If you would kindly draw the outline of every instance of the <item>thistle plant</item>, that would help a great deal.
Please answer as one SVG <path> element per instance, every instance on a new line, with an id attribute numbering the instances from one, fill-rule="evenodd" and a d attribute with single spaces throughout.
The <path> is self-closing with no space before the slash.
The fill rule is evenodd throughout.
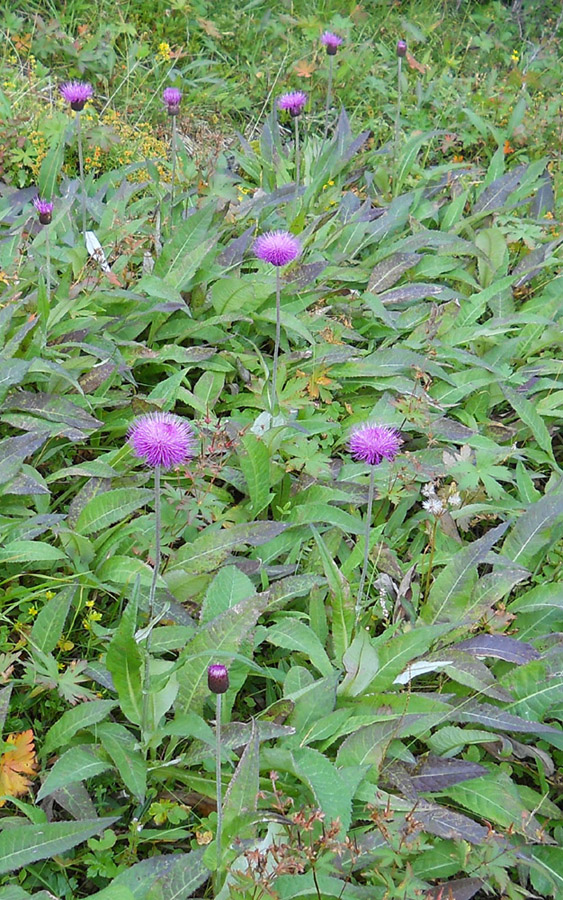
<path id="1" fill-rule="evenodd" d="M 38 217 L 39 221 L 42 226 L 47 226 L 51 224 L 54 203 L 41 199 L 38 194 L 32 201 L 34 206 L 38 213 Z M 50 241 L 50 231 L 48 227 L 45 232 L 46 269 L 46 284 L 47 302 L 50 303 L 51 279 Z M 46 331 L 47 322 L 45 321 L 44 325 Z"/>
<path id="2" fill-rule="evenodd" d="M 397 63 L 397 107 L 395 123 L 395 155 L 398 151 L 401 111 L 401 90 L 402 68 L 402 61 L 407 52 L 407 43 L 403 40 L 399 40 L 396 47 Z"/>
<path id="3" fill-rule="evenodd" d="M 79 169 L 81 189 L 82 229 L 84 235 L 86 231 L 86 197 L 83 152 L 81 125 L 81 113 L 86 103 L 93 95 L 93 88 L 89 83 L 76 81 L 72 81 L 64 84 L 60 87 L 60 92 L 64 99 L 69 103 L 71 108 L 75 113 L 75 123 L 77 139 L 79 162 Z"/>
<path id="4" fill-rule="evenodd" d="M 154 603 L 161 559 L 161 470 L 171 468 L 184 462 L 195 455 L 195 439 L 190 423 L 174 414 L 166 412 L 147 413 L 135 420 L 128 433 L 128 440 L 135 454 L 154 470 L 155 508 L 155 551 L 152 577 L 148 603 L 149 627 L 147 632 L 143 697 L 143 722 L 145 731 L 148 723 L 149 681 L 149 657 L 151 630 L 154 614 Z"/>
<path id="5" fill-rule="evenodd" d="M 353 459 L 358 462 L 364 462 L 370 466 L 370 476 L 368 492 L 368 500 L 365 524 L 364 558 L 356 602 L 356 629 L 358 624 L 362 606 L 363 593 L 367 574 L 369 555 L 369 543 L 373 506 L 375 482 L 375 469 L 385 459 L 392 462 L 397 454 L 402 442 L 399 434 L 394 428 L 382 425 L 367 424 L 354 430 L 349 438 L 349 450 Z"/>
<path id="6" fill-rule="evenodd" d="M 171 161 L 172 165 L 171 182 L 170 213 L 170 222 L 172 223 L 176 166 L 177 152 L 177 133 L 176 118 L 179 112 L 182 98 L 182 92 L 177 88 L 170 87 L 163 90 L 163 101 L 167 109 L 168 114 L 171 118 L 172 122 L 171 147 Z"/>
<path id="7" fill-rule="evenodd" d="M 257 257 L 272 264 L 276 270 L 276 326 L 272 378 L 271 403 L 271 413 L 273 414 L 277 406 L 277 372 L 281 330 L 281 287 L 280 268 L 286 265 L 298 257 L 302 253 L 302 248 L 298 239 L 289 232 L 279 230 L 261 235 L 254 244 L 254 252 Z"/>
<path id="8" fill-rule="evenodd" d="M 300 155 L 299 132 L 299 117 L 308 99 L 308 95 L 304 91 L 288 92 L 280 96 L 277 101 L 277 106 L 279 110 L 285 111 L 289 112 L 294 121 L 295 145 L 295 200 L 298 196 L 300 180 Z"/>
<path id="9" fill-rule="evenodd" d="M 326 140 L 328 133 L 328 127 L 329 115 L 332 99 L 333 69 L 334 63 L 334 58 L 337 52 L 338 48 L 343 42 L 343 38 L 336 34 L 326 30 L 321 37 L 321 43 L 325 46 L 329 64 L 329 69 L 325 113 L 324 134 L 323 139 Z"/>
<path id="10" fill-rule="evenodd" d="M 226 666 L 219 664 L 213 664 L 208 667 L 208 687 L 211 693 L 216 694 L 216 787 L 217 809 L 216 849 L 217 859 L 217 872 L 219 873 L 221 862 L 222 826 L 222 791 L 221 768 L 221 732 L 222 694 L 229 689 L 229 678 Z"/>

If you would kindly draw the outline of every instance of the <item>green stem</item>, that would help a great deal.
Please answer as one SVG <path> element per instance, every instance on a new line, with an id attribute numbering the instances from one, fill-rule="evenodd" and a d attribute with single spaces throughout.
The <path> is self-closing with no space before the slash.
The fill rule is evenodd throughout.
<path id="1" fill-rule="evenodd" d="M 50 228 L 47 226 L 45 238 L 46 248 L 46 281 L 47 303 L 50 307 L 51 281 L 51 265 L 50 242 Z M 45 322 L 45 331 L 47 327 L 47 322 Z"/>
<path id="2" fill-rule="evenodd" d="M 365 535 L 364 558 L 357 598 L 356 603 L 356 630 L 358 625 L 361 612 L 364 587 L 367 576 L 368 563 L 369 559 L 369 541 L 370 535 L 375 483 L 375 467 L 371 465 L 368 495 L 368 503 L 365 524 Z"/>
<path id="3" fill-rule="evenodd" d="M 273 362 L 272 379 L 271 407 L 272 416 L 276 410 L 277 404 L 277 379 L 278 361 L 281 333 L 281 294 L 280 269 L 278 265 L 276 268 L 276 324 L 275 341 Z"/>
<path id="4" fill-rule="evenodd" d="M 81 187 L 82 228 L 84 236 L 86 232 L 86 196 L 85 183 L 82 140 L 81 121 L 80 111 L 76 111 L 76 128 L 78 149 L 79 161 L 79 168 Z"/>
<path id="5" fill-rule="evenodd" d="M 300 180 L 300 156 L 299 133 L 299 127 L 298 123 L 299 117 L 295 115 L 294 119 L 295 131 L 295 162 L 296 166 L 295 189 L 295 200 L 297 200 L 298 196 Z"/>
<path id="6" fill-rule="evenodd" d="M 395 125 L 395 156 L 398 157 L 399 141 L 401 106 L 401 83 L 402 59 L 399 55 L 397 59 L 398 63 L 397 95 L 397 107 Z"/>
<path id="7" fill-rule="evenodd" d="M 175 114 L 172 118 L 172 128 L 171 149 L 172 171 L 171 197 L 170 204 L 170 224 L 172 228 L 172 222 L 174 202 L 174 194 L 175 180 L 176 166 L 177 152 L 176 145 L 177 141 L 176 128 L 176 117 Z"/>
<path id="8" fill-rule="evenodd" d="M 433 567 L 433 561 L 435 549 L 435 542 L 437 527 L 437 519 L 434 518 L 430 540 L 431 544 L 430 549 L 430 553 L 428 567 L 426 578 L 426 583 L 423 602 L 426 602 L 430 591 L 432 571 Z"/>
<path id="9" fill-rule="evenodd" d="M 216 770 L 217 820 L 216 841 L 217 863 L 217 884 L 219 884 L 219 874 L 221 865 L 222 853 L 222 791 L 221 768 L 221 723 L 222 701 L 222 693 L 216 694 Z"/>
<path id="10" fill-rule="evenodd" d="M 161 514 L 160 491 L 160 468 L 158 464 L 154 470 L 155 508 L 155 556 L 153 568 L 153 574 L 149 594 L 148 610 L 149 622 L 149 628 L 146 639 L 145 648 L 145 658 L 143 688 L 143 739 L 147 739 L 149 723 L 150 692 L 149 688 L 150 674 L 150 646 L 152 630 L 151 625 L 154 615 L 154 603 L 156 591 L 156 586 L 160 568 L 161 558 Z"/>
<path id="11" fill-rule="evenodd" d="M 325 113 L 324 135 L 323 140 L 326 141 L 328 134 L 329 113 L 332 99 L 333 66 L 334 56 L 329 54 L 328 58 L 329 62 L 329 69 L 327 91 Z"/>

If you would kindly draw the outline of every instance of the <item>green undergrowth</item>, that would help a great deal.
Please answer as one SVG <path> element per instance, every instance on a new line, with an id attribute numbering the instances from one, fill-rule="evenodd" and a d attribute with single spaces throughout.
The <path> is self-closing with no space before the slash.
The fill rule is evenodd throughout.
<path id="1" fill-rule="evenodd" d="M 188 78 L 207 47 L 225 90 L 248 100 L 240 135 L 211 162 L 195 159 L 180 141 L 171 203 L 168 125 L 145 131 L 153 150 L 123 135 L 136 100 L 145 122 L 164 122 L 156 91 L 162 63 L 142 57 L 148 77 L 119 87 L 104 123 L 103 77 L 109 96 L 120 80 L 79 46 L 72 62 L 60 48 L 82 23 L 101 41 L 97 25 L 69 2 L 56 22 L 44 5 L 32 28 L 35 85 L 13 105 L 14 116 L 39 115 L 43 79 L 82 74 L 96 83 L 89 127 L 110 148 L 103 164 L 86 170 L 87 220 L 106 257 L 89 255 L 82 236 L 74 120 L 54 100 L 49 140 L 35 166 L 5 168 L 0 201 L 0 707 L 4 741 L 0 754 L 0 900 L 97 897 L 101 900 L 372 898 L 387 900 L 560 897 L 563 823 L 558 805 L 563 745 L 562 607 L 563 451 L 562 283 L 556 133 L 559 98 L 547 60 L 558 38 L 526 7 L 520 24 L 498 5 L 444 4 L 431 12 L 421 2 L 402 12 L 381 3 L 383 35 L 358 6 L 337 15 L 334 5 L 277 9 L 252 3 L 240 11 L 192 5 L 127 11 L 106 23 L 117 58 L 135 41 L 188 42 L 193 55 L 177 60 L 186 107 L 194 91 L 225 115 L 222 96 Z M 197 434 L 197 455 L 162 478 L 162 567 L 157 579 L 155 617 L 148 618 L 155 549 L 154 475 L 131 452 L 126 433 L 138 415 L 159 409 L 188 418 Z M 356 603 L 364 553 L 369 470 L 347 452 L 350 430 L 368 421 L 396 427 L 403 441 L 398 457 L 375 467 L 367 586 L 360 609 Z M 283 271 L 277 415 L 271 415 L 269 394 L 275 333 L 276 274 L 251 251 L 257 234 L 288 229 L 301 240 L 303 255 Z M 300 83 L 290 65 L 317 58 L 316 91 L 302 120 L 302 182 L 297 191 L 291 125 L 272 110 L 272 97 Z M 471 79 L 524 70 L 501 59 L 523 27 L 529 30 L 518 51 L 545 90 L 547 123 L 529 84 L 503 82 L 504 115 L 489 113 Z M 215 709 L 207 685 L 207 666 L 221 661 L 229 667 L 230 687 L 223 699 L 223 840 L 216 869 Z M 314 42 L 325 23 L 346 33 L 339 94 L 323 141 L 324 63 Z M 397 22 L 426 74 L 407 68 L 399 141 L 394 142 Z M 457 23 L 460 47 L 478 46 L 479 71 L 466 53 L 455 75 L 438 16 Z M 31 201 L 37 190 L 54 201 L 53 224 L 39 227 Z M 235 36 L 193 35 L 198 17 Z M 368 64 L 360 44 L 369 42 L 389 63 Z M 265 73 L 246 92 L 243 63 Z M 286 44 L 274 50 L 271 35 L 283 34 L 292 56 L 282 64 Z M 266 32 L 272 63 L 258 55 Z M 26 769 L 13 769 L 15 741 Z M 380 75 L 386 90 L 365 91 Z M 439 122 L 431 110 L 446 102 Z"/>

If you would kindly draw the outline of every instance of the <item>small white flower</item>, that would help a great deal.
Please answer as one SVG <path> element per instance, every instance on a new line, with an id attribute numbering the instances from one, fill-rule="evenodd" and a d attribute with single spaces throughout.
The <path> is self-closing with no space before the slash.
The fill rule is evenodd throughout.
<path id="1" fill-rule="evenodd" d="M 426 497 L 435 497 L 435 485 L 431 482 L 430 482 L 423 485 L 421 489 L 421 493 Z"/>
<path id="2" fill-rule="evenodd" d="M 459 508 L 462 504 L 462 500 L 461 496 L 458 492 L 454 492 L 456 493 L 451 494 L 448 499 L 448 503 L 451 507 L 455 508 Z"/>
<path id="3" fill-rule="evenodd" d="M 440 516 L 444 513 L 445 509 L 444 503 L 440 498 L 436 497 L 430 497 L 429 499 L 423 502 L 423 508 L 435 516 Z"/>

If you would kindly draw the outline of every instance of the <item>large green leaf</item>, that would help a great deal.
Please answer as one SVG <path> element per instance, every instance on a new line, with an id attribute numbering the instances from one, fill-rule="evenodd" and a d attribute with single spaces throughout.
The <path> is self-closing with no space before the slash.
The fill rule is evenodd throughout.
<path id="1" fill-rule="evenodd" d="M 52 597 L 39 613 L 33 625 L 29 639 L 31 646 L 45 653 L 50 653 L 55 647 L 61 636 L 70 605 L 76 590 L 76 585 L 68 585 Z"/>
<path id="2" fill-rule="evenodd" d="M 272 497 L 270 490 L 270 476 L 269 472 L 270 456 L 266 444 L 250 433 L 244 436 L 241 443 L 245 453 L 239 452 L 239 464 L 246 480 L 251 502 L 249 511 L 253 518 L 258 516 L 268 505 Z"/>
<path id="3" fill-rule="evenodd" d="M 502 551 L 508 558 L 522 566 L 530 566 L 540 551 L 550 544 L 550 528 L 563 514 L 563 493 L 559 484 L 557 492 L 546 493 L 539 501 L 531 504 L 528 508 L 520 517 L 508 535 L 503 544 Z"/>
<path id="4" fill-rule="evenodd" d="M 95 732 L 105 750 L 114 763 L 125 785 L 139 802 L 143 802 L 146 793 L 147 773 L 147 765 L 138 747 L 137 739 L 123 726 L 113 722 L 103 722 L 96 727 Z"/>
<path id="5" fill-rule="evenodd" d="M 84 746 L 77 746 L 68 750 L 57 760 L 45 779 L 37 796 L 37 802 L 60 788 L 76 782 L 86 780 L 112 767 L 96 753 L 95 748 Z"/>
<path id="6" fill-rule="evenodd" d="M 43 753 L 48 756 L 54 750 L 66 744 L 80 730 L 102 721 L 116 705 L 114 701 L 108 700 L 95 700 L 90 702 L 80 704 L 67 711 L 54 723 L 46 734 L 42 749 Z"/>
<path id="7" fill-rule="evenodd" d="M 225 831 L 224 836 L 228 840 L 230 827 L 236 825 L 237 819 L 246 813 L 256 810 L 259 785 L 259 734 L 255 720 L 253 720 L 250 739 L 239 761 L 224 798 L 223 808 L 224 824 Z"/>
<path id="8" fill-rule="evenodd" d="M 13 871 L 37 861 L 50 858 L 62 854 L 73 847 L 109 827 L 117 821 L 117 816 L 92 820 L 83 820 L 79 822 L 61 822 L 39 825 L 17 826 L 5 829 L 0 834 L 0 874 Z"/>
<path id="9" fill-rule="evenodd" d="M 303 653 L 319 671 L 323 676 L 331 676 L 333 672 L 333 667 L 319 639 L 309 626 L 297 619 L 285 619 L 267 629 L 265 637 L 268 641 L 278 647 Z"/>
<path id="10" fill-rule="evenodd" d="M 113 489 L 93 497 L 81 511 L 75 526 L 76 530 L 80 533 L 87 535 L 100 531 L 122 520 L 141 507 L 148 503 L 154 496 L 154 492 L 148 489 L 124 488 Z"/>
<path id="11" fill-rule="evenodd" d="M 92 896 L 92 900 L 128 900 L 128 895 L 138 900 L 185 900 L 193 894 L 196 889 L 206 881 L 210 874 L 203 862 L 204 848 L 199 848 L 189 853 L 169 854 L 150 857 L 135 864 L 121 873 L 105 888 Z"/>
<path id="12" fill-rule="evenodd" d="M 201 610 L 201 620 L 203 624 L 209 622 L 228 609 L 240 602 L 247 599 L 256 593 L 253 583 L 237 566 L 224 566 L 219 571 L 211 583 L 206 593 Z"/>
<path id="13" fill-rule="evenodd" d="M 112 677 L 113 683 L 117 692 L 122 711 L 129 721 L 140 726 L 143 719 L 143 660 L 141 652 L 134 636 L 135 631 L 137 602 L 131 602 L 128 606 L 109 645 L 106 657 L 106 666 Z"/>

